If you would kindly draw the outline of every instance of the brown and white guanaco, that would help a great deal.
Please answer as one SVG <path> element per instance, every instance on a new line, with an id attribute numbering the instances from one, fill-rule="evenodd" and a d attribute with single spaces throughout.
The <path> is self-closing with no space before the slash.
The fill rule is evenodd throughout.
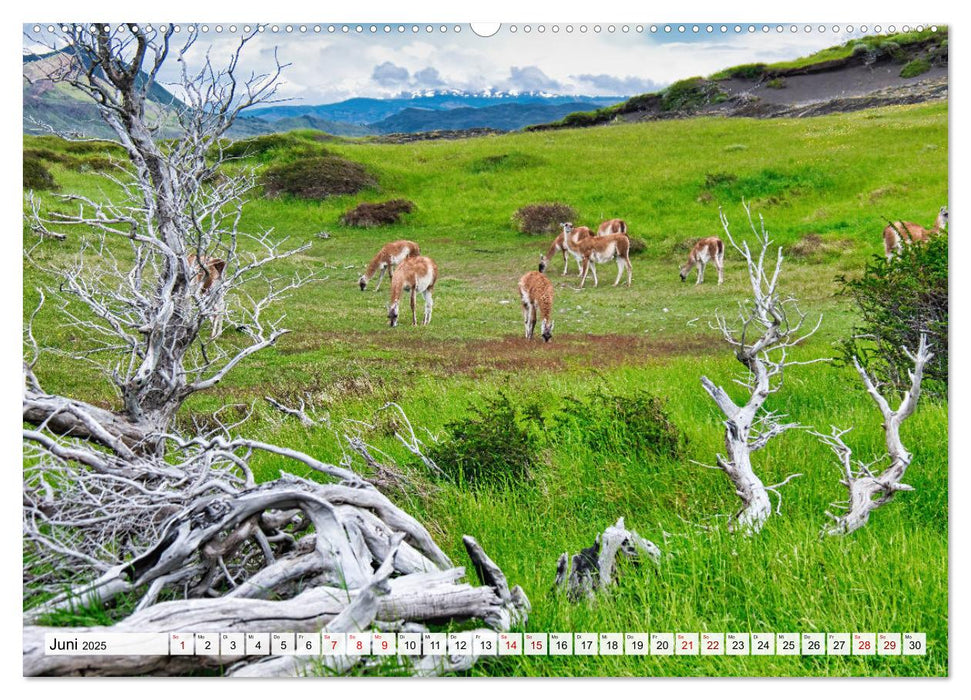
<path id="1" fill-rule="evenodd" d="M 948 221 L 948 210 L 945 206 L 940 208 L 938 215 L 932 228 L 928 229 L 912 222 L 893 222 L 884 229 L 883 236 L 885 253 L 888 260 L 892 258 L 895 253 L 899 251 L 903 243 L 924 242 L 931 236 L 947 229 Z"/>
<path id="2" fill-rule="evenodd" d="M 601 236 L 615 234 L 628 234 L 626 221 L 618 218 L 614 218 L 601 223 L 597 231 L 597 236 Z"/>
<path id="3" fill-rule="evenodd" d="M 583 287 L 588 272 L 592 267 L 595 286 L 599 285 L 595 265 L 616 260 L 618 268 L 618 273 L 614 285 L 619 285 L 625 267 L 627 271 L 627 286 L 631 286 L 632 269 L 629 257 L 630 240 L 626 234 L 611 234 L 580 239 L 573 243 L 571 234 L 572 224 L 566 223 L 564 227 L 564 242 L 570 252 L 580 256 L 582 261 L 581 266 L 581 280 L 580 287 Z"/>
<path id="4" fill-rule="evenodd" d="M 226 261 L 222 259 L 204 255 L 190 254 L 186 258 L 190 272 L 194 272 L 192 279 L 193 286 L 198 289 L 201 294 L 207 294 L 221 279 L 226 266 Z M 223 317 L 225 313 L 225 299 L 221 298 L 218 303 L 212 322 L 211 336 L 214 340 L 221 334 Z"/>
<path id="5" fill-rule="evenodd" d="M 700 239 L 693 247 L 689 254 L 687 262 L 680 269 L 680 277 L 682 282 L 686 281 L 687 276 L 694 267 L 698 267 L 697 284 L 703 283 L 705 268 L 708 262 L 713 261 L 718 273 L 718 284 L 722 285 L 723 279 L 724 243 L 719 237 L 713 236 Z"/>
<path id="6" fill-rule="evenodd" d="M 437 279 L 437 265 L 430 258 L 423 256 L 417 256 L 404 259 L 394 272 L 391 279 L 391 299 L 388 311 L 389 322 L 391 327 L 395 327 L 398 321 L 400 300 L 403 291 L 410 291 L 410 301 L 413 319 L 413 325 L 417 325 L 416 306 L 416 294 L 421 293 L 424 298 L 424 315 L 422 325 L 427 325 L 431 320 L 433 304 L 432 292 Z"/>
<path id="7" fill-rule="evenodd" d="M 375 290 L 378 290 L 386 271 L 393 275 L 395 267 L 407 258 L 420 255 L 420 250 L 417 243 L 406 240 L 399 240 L 385 244 L 370 262 L 364 274 L 359 278 L 358 283 L 363 292 L 366 288 L 368 283 L 376 272 L 380 272 Z"/>
<path id="8" fill-rule="evenodd" d="M 551 318 L 553 306 L 554 290 L 552 283 L 543 273 L 535 271 L 530 271 L 523 275 L 519 281 L 518 287 L 522 302 L 526 340 L 533 338 L 538 313 L 542 321 L 541 330 L 544 341 L 549 342 L 552 337 L 554 323 Z"/>
<path id="9" fill-rule="evenodd" d="M 564 233 L 561 231 L 551 245 L 546 255 L 540 255 L 539 272 L 545 272 L 552 257 L 557 252 L 562 251 L 564 263 L 564 268 L 563 275 L 568 274 L 568 262 L 571 252 L 563 243 Z M 572 235 L 574 241 L 585 237 L 589 237 L 593 235 L 588 227 L 581 226 L 572 228 Z M 573 254 L 577 262 L 578 270 L 578 274 L 580 274 L 581 257 L 576 253 Z M 566 224 L 561 224 L 561 228 L 566 226 Z"/>

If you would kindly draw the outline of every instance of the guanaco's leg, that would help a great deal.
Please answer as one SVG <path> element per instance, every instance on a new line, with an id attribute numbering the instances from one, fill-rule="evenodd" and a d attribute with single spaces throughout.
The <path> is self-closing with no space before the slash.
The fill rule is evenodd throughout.
<path id="1" fill-rule="evenodd" d="M 530 312 L 530 307 L 527 302 L 523 301 L 522 305 L 524 320 L 524 328 L 526 340 L 530 338 L 530 328 L 529 324 Z"/>
<path id="2" fill-rule="evenodd" d="M 720 286 L 723 282 L 723 256 L 718 256 L 716 259 L 716 264 L 718 275 L 718 283 Z"/>
<path id="3" fill-rule="evenodd" d="M 432 292 L 430 289 L 426 289 L 422 294 L 425 302 L 423 325 L 427 325 L 430 321 L 432 316 L 433 302 Z"/>
<path id="4" fill-rule="evenodd" d="M 619 256 L 616 259 L 617 267 L 618 269 L 617 276 L 613 285 L 614 286 L 618 285 L 622 276 L 625 266 L 624 259 Z"/>
<path id="5" fill-rule="evenodd" d="M 630 287 L 632 278 L 632 267 L 628 254 L 625 258 L 625 262 L 627 269 L 627 286 Z"/>
<path id="6" fill-rule="evenodd" d="M 410 301 L 413 318 L 413 325 L 417 325 L 416 306 L 416 289 L 413 285 L 410 292 Z"/>
<path id="7" fill-rule="evenodd" d="M 586 258 L 582 260 L 580 275 L 581 273 L 580 288 L 582 289 L 584 285 L 585 281 L 589 268 L 589 260 L 590 259 Z"/>
<path id="8" fill-rule="evenodd" d="M 699 260 L 698 265 L 698 275 L 697 279 L 696 284 L 703 284 L 704 273 L 706 265 L 706 262 L 702 260 Z"/>
<path id="9" fill-rule="evenodd" d="M 562 251 L 564 262 L 564 270 L 563 275 L 568 275 L 568 270 L 569 252 L 564 248 Z"/>
<path id="10" fill-rule="evenodd" d="M 590 261 L 589 265 L 591 269 L 593 274 L 594 282 L 595 287 L 598 286 L 598 280 L 596 268 L 596 263 Z"/>

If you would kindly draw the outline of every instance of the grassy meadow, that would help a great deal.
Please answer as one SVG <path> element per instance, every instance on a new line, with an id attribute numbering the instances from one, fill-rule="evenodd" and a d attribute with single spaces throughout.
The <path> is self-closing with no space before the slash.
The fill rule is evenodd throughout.
<path id="1" fill-rule="evenodd" d="M 782 285 L 822 327 L 796 357 L 831 357 L 856 320 L 846 300 L 835 296 L 837 275 L 858 275 L 869 257 L 882 252 L 881 232 L 888 217 L 929 225 L 948 196 L 948 111 L 944 102 L 798 120 L 696 119 L 403 144 L 317 139 L 299 131 L 279 148 L 226 166 L 265 168 L 321 148 L 367 166 L 381 189 L 321 200 L 265 199 L 257 188 L 240 224 L 243 230 L 269 229 L 310 250 L 281 264 L 280 271 L 315 270 L 324 277 L 275 306 L 291 332 L 235 369 L 216 389 L 189 399 L 182 420 L 202 422 L 227 403 L 253 415 L 239 430 L 248 436 L 295 447 L 327 460 L 342 460 L 341 434 L 361 434 L 422 486 L 390 495 L 426 525 L 457 564 L 468 564 L 460 536 L 471 533 L 533 603 L 527 630 L 572 632 L 713 631 L 927 632 L 928 652 L 924 657 L 502 657 L 475 665 L 472 675 L 623 676 L 688 675 L 846 675 L 939 676 L 948 674 L 948 404 L 925 397 L 902 433 L 915 458 L 905 480 L 916 489 L 876 512 L 866 528 L 846 538 L 819 538 L 831 502 L 846 497 L 834 456 L 805 431 L 790 431 L 753 456 L 757 471 L 768 485 L 802 473 L 782 490 L 780 511 L 755 538 L 730 535 L 724 518 L 738 507 L 725 475 L 705 467 L 724 446 L 721 416 L 698 382 L 703 373 L 735 395 L 739 365 L 710 323 L 717 312 L 731 315 L 748 293 L 741 257 L 728 249 L 722 287 L 711 265 L 704 286 L 679 281 L 689 239 L 721 234 L 717 210 L 723 207 L 739 240 L 749 231 L 740 200 L 745 199 L 787 253 Z M 578 288 L 575 262 L 565 278 L 560 257 L 547 270 L 555 288 L 553 341 L 525 341 L 516 282 L 535 265 L 553 238 L 518 234 L 510 219 L 520 205 L 550 201 L 571 204 L 583 226 L 620 216 L 647 248 L 633 258 L 633 287 L 612 287 L 616 266 L 599 266 L 600 287 Z M 386 403 L 397 402 L 426 444 L 446 437 L 446 427 L 502 391 L 518 407 L 536 406 L 540 448 L 530 479 L 474 488 L 435 479 L 393 438 L 402 420 Z M 833 364 L 793 367 L 766 406 L 816 430 L 854 426 L 846 440 L 866 462 L 884 453 L 879 415 L 854 372 Z M 663 550 L 660 567 L 624 568 L 614 590 L 591 603 L 573 604 L 550 592 L 558 555 L 585 547 L 619 517 Z M 630 447 L 624 429 L 598 415 L 586 425 L 555 429 L 551 417 L 570 401 L 599 392 L 657 395 L 686 439 L 685 455 L 677 460 Z M 411 327 L 404 302 L 399 328 L 387 327 L 388 279 L 362 293 L 355 281 L 383 243 L 400 238 L 414 239 L 439 266 L 433 319 L 428 327 Z M 36 370 L 46 390 L 111 405 L 115 398 L 105 378 L 56 354 L 46 354 Z M 392 228 L 357 229 L 340 226 L 338 217 L 359 202 L 409 198 L 418 209 Z M 116 197 L 109 182 L 62 162 L 49 166 L 61 191 Z M 34 332 L 55 347 L 74 348 L 80 338 L 49 303 L 38 316 Z M 268 407 L 264 395 L 291 402 L 309 399 L 325 422 L 310 430 Z M 34 253 L 45 261 L 69 261 L 78 249 L 75 233 L 64 242 L 46 241 Z M 40 274 L 25 264 L 24 312 L 35 309 Z M 258 476 L 267 480 L 293 465 L 263 456 Z M 25 137 L 25 148 L 61 148 L 50 138 Z M 591 448 L 586 431 L 601 431 L 610 447 Z M 228 324 L 223 343 L 243 343 L 245 338 Z"/>

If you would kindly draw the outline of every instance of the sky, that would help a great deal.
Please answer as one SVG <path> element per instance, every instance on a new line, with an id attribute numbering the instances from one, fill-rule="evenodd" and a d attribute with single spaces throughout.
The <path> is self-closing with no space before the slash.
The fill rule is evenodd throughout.
<path id="1" fill-rule="evenodd" d="M 311 25 L 267 25 L 247 46 L 239 63 L 244 73 L 271 71 L 275 51 L 285 68 L 277 96 L 294 104 L 326 104 L 354 97 L 386 97 L 437 90 L 535 92 L 574 95 L 632 95 L 653 91 L 682 78 L 708 74 L 740 63 L 781 61 L 805 55 L 860 34 L 860 26 L 831 25 L 774 25 L 713 25 L 711 34 L 706 25 L 592 24 L 505 24 L 491 37 L 477 36 L 468 24 L 404 25 L 365 24 Z M 207 50 L 216 66 L 224 64 L 244 29 L 244 25 L 206 24 L 187 59 L 197 66 Z M 38 51 L 38 41 L 47 38 L 46 25 L 37 33 L 32 25 L 24 25 L 24 52 Z M 177 94 L 178 63 L 169 60 L 159 79 Z"/>

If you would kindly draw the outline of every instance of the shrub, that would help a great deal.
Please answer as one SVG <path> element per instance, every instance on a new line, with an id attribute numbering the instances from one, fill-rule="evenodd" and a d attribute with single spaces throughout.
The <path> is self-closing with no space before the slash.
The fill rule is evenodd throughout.
<path id="1" fill-rule="evenodd" d="M 805 235 L 797 242 L 790 247 L 788 252 L 791 257 L 803 259 L 809 258 L 813 258 L 821 254 L 824 249 L 823 239 L 821 235 L 814 233 L 810 233 Z"/>
<path id="2" fill-rule="evenodd" d="M 732 78 L 736 78 L 754 80 L 760 78 L 768 64 L 763 63 L 753 63 L 751 64 L 745 64 L 733 67 L 727 71 L 728 76 Z"/>
<path id="3" fill-rule="evenodd" d="M 538 235 L 545 234 L 558 234 L 560 230 L 560 224 L 566 222 L 574 222 L 577 218 L 577 211 L 572 207 L 565 204 L 552 202 L 526 205 L 515 212 L 512 217 L 513 222 L 517 229 L 522 233 Z"/>
<path id="4" fill-rule="evenodd" d="M 272 133 L 232 142 L 223 148 L 223 156 L 230 158 L 256 158 L 265 156 L 270 153 L 284 151 L 289 152 L 293 155 L 312 156 L 310 155 L 322 156 L 327 155 L 328 151 L 315 143 L 311 143 L 288 133 Z"/>
<path id="5" fill-rule="evenodd" d="M 103 155 L 89 155 L 75 160 L 73 164 L 72 169 L 82 172 L 90 170 L 101 171 L 108 170 L 114 167 L 114 162 L 110 157 Z"/>
<path id="6" fill-rule="evenodd" d="M 699 77 L 695 77 L 676 82 L 669 86 L 662 94 L 661 107 L 662 111 L 675 111 L 692 110 L 703 106 L 708 103 L 715 102 L 717 97 L 724 95 L 716 84 Z"/>
<path id="7" fill-rule="evenodd" d="M 642 253 L 647 249 L 646 242 L 642 239 L 633 237 L 629 237 L 629 255 L 637 255 Z"/>
<path id="8" fill-rule="evenodd" d="M 766 87 L 773 89 L 784 89 L 786 86 L 786 82 L 784 78 L 780 77 L 776 77 L 766 82 Z"/>
<path id="9" fill-rule="evenodd" d="M 490 156 L 477 159 L 471 162 L 468 167 L 468 171 L 475 174 L 515 170 L 520 170 L 542 164 L 542 159 L 529 154 L 515 152 Z"/>
<path id="10" fill-rule="evenodd" d="M 927 72 L 932 68 L 930 62 L 924 59 L 914 59 L 903 66 L 900 72 L 900 77 L 905 78 L 915 77 Z"/>
<path id="11" fill-rule="evenodd" d="M 446 424 L 445 429 L 446 437 L 428 450 L 428 456 L 456 483 L 473 487 L 486 486 L 517 485 L 529 480 L 534 469 L 540 462 L 542 420 L 537 404 L 529 404 L 521 408 L 514 405 L 506 394 L 501 393 L 495 397 L 486 399 L 483 405 L 472 408 L 471 416 Z"/>
<path id="12" fill-rule="evenodd" d="M 325 156 L 302 159 L 269 168 L 263 174 L 262 182 L 266 195 L 271 197 L 286 194 L 305 199 L 323 199 L 330 196 L 356 193 L 364 189 L 377 186 L 377 181 L 361 164 L 335 156 Z"/>
<path id="13" fill-rule="evenodd" d="M 344 225 L 368 228 L 378 226 L 398 223 L 402 214 L 411 213 L 416 209 L 414 203 L 408 200 L 400 199 L 396 199 L 378 203 L 362 203 L 342 215 L 340 221 Z"/>
<path id="14" fill-rule="evenodd" d="M 26 153 L 23 159 L 23 188 L 37 190 L 52 190 L 57 189 L 57 185 L 52 175 L 39 158 L 27 156 Z"/>
<path id="15" fill-rule="evenodd" d="M 583 399 L 569 398 L 564 406 L 551 417 L 551 434 L 576 435 L 591 450 L 600 454 L 644 457 L 650 455 L 671 459 L 681 459 L 686 453 L 687 440 L 684 434 L 671 420 L 661 399 L 643 390 L 638 390 L 631 394 L 615 393 L 604 387 Z"/>
<path id="16" fill-rule="evenodd" d="M 72 162 L 72 158 L 67 154 L 56 152 L 50 149 L 44 148 L 32 148 L 23 150 L 23 156 L 26 160 L 28 158 L 45 160 L 51 163 L 68 163 Z"/>
<path id="17" fill-rule="evenodd" d="M 927 393 L 946 397 L 948 372 L 948 235 L 942 232 L 923 244 L 906 245 L 889 262 L 881 256 L 874 256 L 859 279 L 848 280 L 843 276 L 836 278 L 841 285 L 840 293 L 853 299 L 862 320 L 853 330 L 852 337 L 841 344 L 843 359 L 849 362 L 854 355 L 860 358 L 861 364 L 898 388 L 905 388 L 909 383 L 908 372 L 913 365 L 901 348 L 906 347 L 912 351 L 917 348 L 921 331 L 926 331 L 935 358 L 926 366 L 924 388 Z"/>

